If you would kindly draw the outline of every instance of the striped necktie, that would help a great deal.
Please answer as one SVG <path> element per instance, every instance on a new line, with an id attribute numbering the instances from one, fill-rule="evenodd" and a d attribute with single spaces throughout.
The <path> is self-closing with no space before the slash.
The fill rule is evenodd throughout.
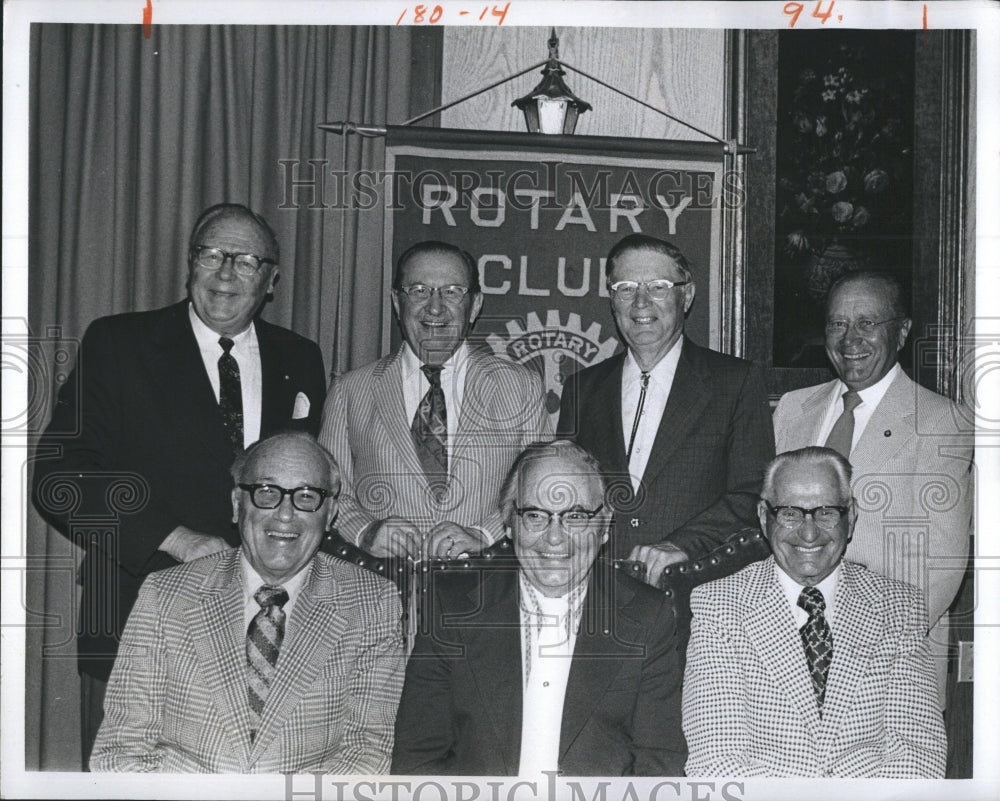
<path id="1" fill-rule="evenodd" d="M 263 585 L 253 594 L 261 609 L 249 624 L 246 640 L 246 654 L 248 670 L 248 698 L 252 718 L 251 737 L 256 732 L 275 672 L 280 649 L 284 636 L 286 615 L 282 608 L 289 599 L 287 591 L 281 587 Z"/>

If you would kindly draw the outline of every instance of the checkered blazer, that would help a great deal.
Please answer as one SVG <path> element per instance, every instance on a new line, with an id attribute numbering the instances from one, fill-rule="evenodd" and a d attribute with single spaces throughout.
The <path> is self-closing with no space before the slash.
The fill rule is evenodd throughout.
<path id="1" fill-rule="evenodd" d="M 149 575 L 125 629 L 107 691 L 104 717 L 90 762 L 91 770 L 123 772 L 301 773 L 315 771 L 343 774 L 378 774 L 388 771 L 393 743 L 393 728 L 403 677 L 404 660 L 398 596 L 394 586 L 373 574 L 322 553 L 316 554 L 289 621 L 288 633 L 255 741 L 251 742 L 245 656 L 244 604 L 238 548 Z"/>
<path id="2" fill-rule="evenodd" d="M 773 556 L 727 577 L 695 588 L 691 597 L 693 618 L 683 693 L 683 725 L 689 748 L 687 775 L 770 777 L 944 778 L 946 742 L 927 645 L 924 603 L 917 589 L 845 561 L 838 586 L 833 624 L 834 651 L 821 718 L 816 704 L 802 644 L 789 606 L 778 582 Z"/>
<path id="3" fill-rule="evenodd" d="M 450 492 L 440 501 L 431 492 L 410 433 L 411 421 L 405 411 L 399 351 L 335 379 L 325 403 L 319 440 L 334 456 L 343 474 L 337 527 L 344 538 L 356 544 L 363 529 L 372 521 L 398 514 L 426 532 L 445 519 L 463 526 L 482 526 L 496 541 L 503 532 L 497 506 L 500 487 L 516 456 L 531 442 L 552 439 L 551 425 L 545 406 L 540 376 L 531 370 L 480 349 L 470 348 L 458 428 L 450 455 Z"/>

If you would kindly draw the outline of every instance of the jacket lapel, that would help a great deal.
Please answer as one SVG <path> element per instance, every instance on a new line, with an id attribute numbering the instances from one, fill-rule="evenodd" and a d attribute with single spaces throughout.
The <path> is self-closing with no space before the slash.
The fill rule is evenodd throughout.
<path id="1" fill-rule="evenodd" d="M 782 438 L 781 449 L 788 450 L 817 444 L 820 430 L 826 415 L 826 411 L 833 400 L 833 396 L 837 393 L 840 382 L 836 379 L 820 386 L 803 400 L 799 409 L 787 422 L 787 433 Z"/>
<path id="2" fill-rule="evenodd" d="M 710 399 L 708 392 L 704 366 L 697 346 L 685 337 L 669 395 L 643 477 L 643 482 L 648 485 L 670 462 L 676 449 L 684 440 Z"/>
<path id="3" fill-rule="evenodd" d="M 262 713 L 259 731 L 254 741 L 250 757 L 251 764 L 262 756 L 311 686 L 337 643 L 343 636 L 348 624 L 347 617 L 334 614 L 337 607 L 337 590 L 330 567 L 314 557 L 308 578 L 302 585 L 293 614 L 291 635 L 281 651 L 269 694 Z"/>
<path id="4" fill-rule="evenodd" d="M 225 556 L 205 581 L 196 604 L 188 608 L 186 616 L 200 666 L 197 676 L 205 681 L 228 734 L 228 740 L 239 760 L 242 772 L 246 772 L 250 764 L 250 721 L 247 697 L 247 680 L 242 625 L 244 614 L 239 573 L 239 550 L 234 550 Z"/>
<path id="5" fill-rule="evenodd" d="M 288 388 L 290 379 L 284 368 L 279 350 L 269 324 L 260 320 L 255 320 L 255 330 L 259 349 L 261 368 L 261 425 L 260 436 L 263 438 L 285 426 L 291 413 L 290 407 L 285 407 L 286 413 L 282 414 L 283 400 L 287 401 Z"/>
<path id="6" fill-rule="evenodd" d="M 401 369 L 401 350 L 397 350 L 394 354 L 384 360 L 374 369 L 372 386 L 376 411 L 381 423 L 382 433 L 387 436 L 398 452 L 407 471 L 416 476 L 424 477 L 424 472 L 418 458 L 410 432 L 410 421 L 406 416 Z"/>
<path id="7" fill-rule="evenodd" d="M 823 711 L 820 744 L 825 753 L 836 752 L 839 732 L 855 711 L 855 694 L 864 676 L 879 641 L 884 626 L 878 597 L 868 597 L 856 578 L 856 568 L 852 563 L 842 562 L 843 568 L 837 591 L 834 625 L 834 654 L 829 673 Z"/>
<path id="8" fill-rule="evenodd" d="M 878 406 L 874 411 L 864 431 L 851 455 L 851 461 L 855 478 L 879 472 L 885 463 L 915 435 L 915 385 L 901 370 L 890 385 Z"/>
<path id="9" fill-rule="evenodd" d="M 755 644 L 761 656 L 761 662 L 774 671 L 774 693 L 787 697 L 798 710 L 806 731 L 817 731 L 820 724 L 819 710 L 815 698 L 803 648 L 792 613 L 776 577 L 773 557 L 769 557 L 757 572 L 753 581 L 747 588 L 745 606 L 747 610 L 744 623 L 750 642 Z"/>
<path id="10" fill-rule="evenodd" d="M 494 570 L 485 571 L 483 581 L 472 591 L 476 595 L 472 599 L 482 610 L 475 616 L 475 624 L 470 621 L 466 636 L 469 652 L 467 663 L 476 683 L 485 715 L 492 725 L 496 734 L 494 741 L 502 756 L 507 774 L 516 775 L 519 766 L 521 738 L 523 683 L 520 614 L 518 603 L 517 570 L 505 566 Z"/>
<path id="11" fill-rule="evenodd" d="M 580 425 L 587 428 L 595 443 L 595 453 L 607 472 L 627 474 L 627 466 L 624 440 L 621 423 L 622 407 L 621 401 L 622 375 L 625 356 L 624 352 L 607 360 L 604 364 L 607 365 L 606 371 L 593 389 L 592 398 L 588 403 L 588 407 L 594 410 L 594 419 L 581 420 Z"/>

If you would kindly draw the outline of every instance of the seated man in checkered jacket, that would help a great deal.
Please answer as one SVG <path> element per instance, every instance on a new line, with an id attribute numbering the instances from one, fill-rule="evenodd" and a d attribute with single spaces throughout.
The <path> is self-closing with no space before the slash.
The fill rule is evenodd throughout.
<path id="1" fill-rule="evenodd" d="M 693 618 L 683 694 L 683 726 L 689 747 L 686 774 L 775 777 L 944 778 L 947 741 L 937 700 L 934 668 L 929 654 L 924 600 L 918 589 L 843 560 L 856 518 L 849 463 L 833 449 L 810 447 L 781 454 L 767 468 L 757 514 L 773 555 L 728 577 L 695 588 L 691 601 Z"/>
<path id="2" fill-rule="evenodd" d="M 334 459 L 309 433 L 288 431 L 254 443 L 233 465 L 232 511 L 240 532 L 241 548 L 225 550 L 148 576 L 125 628 L 105 699 L 105 715 L 90 762 L 91 771 L 129 772 L 298 773 L 376 774 L 388 771 L 393 743 L 393 727 L 403 679 L 404 658 L 398 593 L 393 585 L 369 571 L 316 551 L 336 515 L 340 478 Z"/>

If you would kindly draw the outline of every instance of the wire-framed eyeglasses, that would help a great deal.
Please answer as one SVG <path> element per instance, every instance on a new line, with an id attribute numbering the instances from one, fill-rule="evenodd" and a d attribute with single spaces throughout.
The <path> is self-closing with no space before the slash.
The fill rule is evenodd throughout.
<path id="1" fill-rule="evenodd" d="M 433 287 L 419 283 L 400 287 L 399 291 L 404 293 L 412 302 L 421 303 L 428 302 L 436 291 L 445 303 L 458 305 L 469 292 L 469 288 L 461 285 L 447 285 L 439 287 Z"/>
<path id="2" fill-rule="evenodd" d="M 302 486 L 290 489 L 273 484 L 259 483 L 241 483 L 237 486 L 250 494 L 251 501 L 256 508 L 269 510 L 278 508 L 286 495 L 291 497 L 292 504 L 295 509 L 304 512 L 315 512 L 321 507 L 327 497 L 331 497 L 335 494 L 330 490 L 309 486 Z"/>
<path id="3" fill-rule="evenodd" d="M 609 289 L 617 299 L 627 302 L 634 299 L 640 287 L 645 287 L 650 298 L 658 301 L 666 298 L 672 288 L 687 285 L 691 281 L 673 281 L 666 279 L 655 279 L 655 280 L 640 282 L 625 280 L 609 283 Z"/>
<path id="4" fill-rule="evenodd" d="M 893 322 L 897 322 L 907 318 L 901 317 L 895 317 L 880 321 L 875 321 L 864 319 L 853 321 L 844 320 L 840 319 L 827 321 L 825 328 L 826 335 L 837 336 L 843 336 L 853 327 L 857 332 L 863 336 L 867 336 L 873 333 L 876 328 L 882 325 Z"/>
<path id="5" fill-rule="evenodd" d="M 816 526 L 825 530 L 833 530 L 849 512 L 849 506 L 824 505 L 808 509 L 791 505 L 783 505 L 775 506 L 765 500 L 764 502 L 768 510 L 775 518 L 778 524 L 789 529 L 796 529 L 803 526 L 806 516 L 811 516 Z"/>
<path id="6" fill-rule="evenodd" d="M 234 270 L 241 275 L 249 277 L 255 275 L 263 264 L 277 264 L 274 260 L 247 253 L 231 253 L 215 247 L 207 246 L 195 246 L 192 253 L 195 263 L 202 268 L 212 271 L 216 271 L 222 268 L 227 260 L 231 260 Z"/>
<path id="7" fill-rule="evenodd" d="M 560 512 L 556 512 L 536 507 L 515 507 L 515 512 L 520 518 L 525 529 L 531 532 L 540 532 L 546 530 L 553 521 L 557 521 L 566 531 L 574 531 L 581 530 L 589 525 L 596 515 L 605 507 L 603 503 L 596 508 L 591 510 L 575 507 Z"/>

